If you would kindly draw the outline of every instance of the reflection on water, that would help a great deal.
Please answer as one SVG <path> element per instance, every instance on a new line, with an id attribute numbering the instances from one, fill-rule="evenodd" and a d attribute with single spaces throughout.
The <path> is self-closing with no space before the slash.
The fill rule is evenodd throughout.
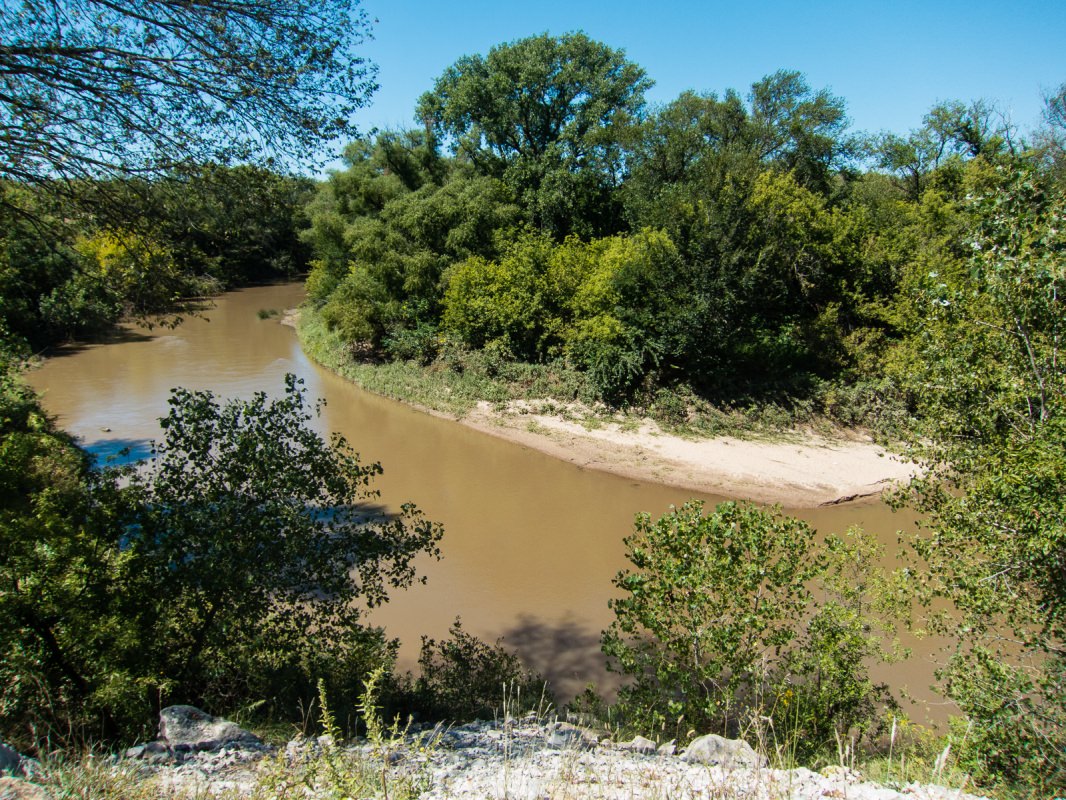
<path id="1" fill-rule="evenodd" d="M 377 482 L 383 505 L 394 510 L 404 501 L 415 501 L 429 518 L 444 523 L 443 561 L 423 560 L 429 584 L 399 592 L 370 618 L 403 642 L 403 666 L 413 668 L 421 635 L 443 638 L 458 615 L 465 630 L 491 642 L 499 638 L 552 681 L 562 698 L 580 692 L 588 682 L 611 686 L 599 652 L 599 633 L 611 620 L 612 578 L 626 565 L 622 538 L 630 532 L 634 514 L 644 510 L 656 516 L 692 497 L 693 493 L 589 471 L 363 392 L 308 361 L 291 329 L 257 315 L 261 308 L 292 308 L 302 297 L 301 285 L 250 288 L 225 295 L 212 308 L 172 330 L 132 328 L 109 344 L 81 346 L 49 361 L 29 376 L 51 413 L 89 449 L 106 457 L 128 446 L 131 458 L 159 436 L 158 418 L 166 414 L 170 388 L 209 389 L 224 397 L 250 397 L 257 389 L 281 396 L 286 372 L 303 378 L 310 394 L 328 401 L 318 425 L 322 432 L 340 431 L 367 461 L 380 461 L 385 471 Z M 828 534 L 858 524 L 875 533 L 894 553 L 897 529 L 909 527 L 908 521 L 877 502 L 794 512 Z M 926 660 L 932 646 L 925 643 L 923 656 L 883 671 L 893 686 L 927 698 L 932 669 Z M 723 498 L 701 496 L 711 504 Z"/>

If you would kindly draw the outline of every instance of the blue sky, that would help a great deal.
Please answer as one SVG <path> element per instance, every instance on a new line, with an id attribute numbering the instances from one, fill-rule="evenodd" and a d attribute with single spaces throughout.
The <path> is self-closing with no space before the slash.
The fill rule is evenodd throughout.
<path id="1" fill-rule="evenodd" d="M 410 127 L 416 100 L 450 64 L 465 54 L 487 53 L 491 46 L 540 33 L 560 34 L 579 30 L 612 47 L 623 49 L 657 84 L 647 95 L 651 103 L 666 103 L 687 89 L 720 93 L 731 87 L 746 93 L 752 82 L 781 68 L 800 70 L 815 89 L 825 87 L 846 100 L 853 130 L 905 132 L 920 125 L 923 114 L 938 100 L 986 98 L 998 104 L 1024 132 L 1039 122 L 1042 92 L 1066 83 L 1066 0 L 1018 0 L 1014 2 L 910 0 L 766 0 L 762 2 L 637 2 L 633 0 L 533 0 L 521 3 L 483 0 L 363 0 L 362 7 L 375 20 L 374 40 L 363 45 L 362 53 L 380 66 L 380 89 L 370 106 L 355 117 L 360 129 Z"/>

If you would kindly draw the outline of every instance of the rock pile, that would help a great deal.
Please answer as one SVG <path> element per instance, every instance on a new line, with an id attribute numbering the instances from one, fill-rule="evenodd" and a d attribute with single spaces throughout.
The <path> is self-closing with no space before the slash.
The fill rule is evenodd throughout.
<path id="1" fill-rule="evenodd" d="M 718 796 L 748 800 L 795 800 L 846 797 L 850 800 L 954 800 L 971 797 L 942 787 L 909 785 L 898 790 L 867 782 L 851 770 L 837 768 L 820 774 L 806 769 L 776 770 L 745 742 L 711 735 L 698 738 L 677 756 L 672 743 L 661 747 L 643 736 L 622 744 L 605 741 L 588 729 L 564 723 L 529 718 L 498 723 L 480 722 L 423 731 L 384 746 L 365 742 L 338 749 L 328 738 L 292 740 L 279 755 L 281 761 L 294 767 L 319 757 L 327 748 L 357 763 L 374 763 L 384 769 L 385 779 L 421 787 L 423 800 L 510 798 L 517 800 L 561 796 L 630 800 Z M 170 765 L 155 765 L 164 786 L 189 793 L 250 789 L 256 781 L 255 762 L 270 748 L 232 732 L 218 749 L 203 748 L 202 742 L 217 740 L 216 728 L 209 728 L 189 751 L 175 750 Z"/>
<path id="2" fill-rule="evenodd" d="M 851 800 L 977 800 L 955 789 L 914 784 L 892 788 L 868 782 L 849 768 L 833 768 L 817 773 L 807 769 L 775 770 L 745 742 L 710 735 L 698 738 L 677 755 L 672 743 L 661 746 L 643 736 L 622 744 L 608 741 L 585 727 L 531 717 L 427 729 L 388 743 L 361 742 L 341 747 L 327 737 L 294 739 L 282 748 L 273 748 L 234 724 L 187 706 L 163 710 L 159 740 L 126 751 L 126 763 L 138 763 L 145 778 L 164 790 L 191 797 L 251 793 L 269 770 L 306 771 L 322 758 L 370 768 L 387 785 L 413 787 L 423 800 L 489 799 L 531 800 L 549 797 L 577 797 L 598 800 L 680 800 L 711 797 L 744 800 L 822 800 L 836 797 Z M 323 784 L 321 794 L 312 788 L 307 797 L 331 796 L 329 786 Z"/>

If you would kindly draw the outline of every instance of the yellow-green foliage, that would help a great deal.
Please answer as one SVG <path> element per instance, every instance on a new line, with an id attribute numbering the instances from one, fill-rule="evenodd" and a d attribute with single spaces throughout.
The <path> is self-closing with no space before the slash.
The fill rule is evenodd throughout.
<path id="1" fill-rule="evenodd" d="M 558 297 L 554 295 L 547 280 L 548 266 L 554 247 L 546 236 L 530 235 L 520 240 L 498 261 L 490 261 L 476 255 L 456 265 L 450 273 L 444 299 L 443 326 L 469 344 L 481 347 L 492 341 L 503 341 L 520 354 L 531 357 L 543 354 L 549 345 L 546 340 L 558 313 Z"/>
<path id="2" fill-rule="evenodd" d="M 130 311 L 134 313 L 148 313 L 167 309 L 183 298 L 202 293 L 205 288 L 197 279 L 185 274 L 168 245 L 132 231 L 99 231 L 91 235 L 84 236 L 76 242 L 75 249 L 93 265 L 104 281 L 116 294 L 124 299 Z"/>
<path id="3" fill-rule="evenodd" d="M 646 301 L 657 302 L 660 298 L 655 296 L 659 276 L 678 260 L 676 248 L 664 232 L 646 230 L 627 236 L 612 237 L 589 245 L 590 265 L 567 306 L 573 318 L 573 328 L 567 338 L 571 343 L 584 342 L 620 343 L 627 333 L 627 326 L 623 319 L 632 309 L 631 304 L 643 295 Z"/>
<path id="4" fill-rule="evenodd" d="M 544 235 L 530 234 L 517 241 L 498 262 L 475 256 L 458 264 L 449 273 L 443 304 L 444 331 L 477 348 L 498 342 L 518 356 L 541 361 L 563 354 L 592 373 L 594 381 L 608 394 L 621 390 L 683 349 L 683 328 L 688 298 L 679 279 L 680 258 L 672 242 L 663 232 L 649 230 L 605 238 L 586 243 L 572 237 L 557 245 Z"/>

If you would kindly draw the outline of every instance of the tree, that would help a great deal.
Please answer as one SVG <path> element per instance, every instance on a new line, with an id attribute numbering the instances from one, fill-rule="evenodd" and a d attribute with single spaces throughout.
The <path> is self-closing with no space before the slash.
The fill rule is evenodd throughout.
<path id="1" fill-rule="evenodd" d="M 88 258 L 76 249 L 78 232 L 63 219 L 63 209 L 44 193 L 12 184 L 0 185 L 0 326 L 9 334 L 20 337 L 36 348 L 67 338 L 98 333 L 114 323 L 122 312 L 123 300 L 109 281 Z"/>
<path id="2" fill-rule="evenodd" d="M 914 131 L 905 137 L 890 133 L 884 133 L 874 142 L 873 147 L 877 155 L 879 166 L 896 174 L 902 179 L 909 199 L 917 203 L 926 185 L 928 175 L 938 164 L 943 155 L 944 143 L 935 141 L 930 130 L 926 128 Z"/>
<path id="3" fill-rule="evenodd" d="M 909 198 L 917 203 L 928 183 L 932 173 L 952 160 L 978 158 L 991 159 L 1014 149 L 1013 139 L 1015 132 L 1000 112 L 988 101 L 978 100 L 967 105 L 959 101 L 939 102 L 923 117 L 923 126 L 904 137 L 885 132 L 875 139 L 872 146 L 882 168 L 890 170 L 902 179 Z"/>
<path id="4" fill-rule="evenodd" d="M 1038 133 L 1037 142 L 1045 158 L 1050 162 L 1060 184 L 1066 177 L 1066 83 L 1062 83 L 1055 91 L 1047 93 L 1044 98 L 1043 125 Z"/>
<path id="5" fill-rule="evenodd" d="M 35 726 L 40 735 L 138 733 L 160 702 L 190 702 L 220 711 L 268 699 L 266 711 L 286 717 L 315 696 L 317 679 L 325 679 L 332 699 L 353 702 L 368 670 L 391 658 L 395 645 L 361 622 L 361 609 L 385 602 L 391 589 L 405 587 L 418 578 L 414 560 L 421 554 L 437 555 L 441 529 L 407 503 L 391 514 L 377 506 L 370 485 L 381 466 L 363 463 L 340 437 L 327 443 L 307 425 L 312 417 L 299 382 L 290 375 L 284 396 L 272 401 L 260 392 L 247 401 L 219 402 L 211 393 L 175 390 L 152 461 L 141 472 L 90 470 L 87 457 L 52 429 L 31 400 L 5 386 L 3 438 L 0 442 L 0 496 L 20 498 L 0 514 L 0 648 L 5 689 L 4 737 L 25 741 Z"/>
<path id="6" fill-rule="evenodd" d="M 249 680 L 243 670 L 274 670 L 274 664 L 328 664 L 331 656 L 342 659 L 360 634 L 358 600 L 371 607 L 387 601 L 389 589 L 410 585 L 417 576 L 413 560 L 421 553 L 439 554 L 440 526 L 425 520 L 411 503 L 388 515 L 368 503 L 377 497 L 368 487 L 381 468 L 378 464 L 364 465 L 339 434 L 328 443 L 306 425 L 311 419 L 298 379 L 287 376 L 285 396 L 271 401 L 259 392 L 250 401 L 219 403 L 210 393 L 176 390 L 147 474 L 135 481 L 142 508 L 128 542 L 134 558 L 165 603 L 156 609 L 160 661 L 184 696 L 206 692 L 223 697 L 227 682 Z"/>
<path id="7" fill-rule="evenodd" d="M 620 145 L 625 127 L 642 114 L 644 91 L 652 85 L 641 68 L 626 59 L 623 51 L 612 49 L 579 33 L 553 37 L 545 34 L 494 47 L 487 56 L 466 56 L 451 66 L 419 100 L 417 116 L 441 138 L 448 140 L 456 153 L 471 161 L 480 172 L 505 180 L 517 191 L 533 224 L 560 237 L 572 232 L 595 235 L 611 232 L 610 194 L 620 177 L 623 164 Z"/>
<path id="8" fill-rule="evenodd" d="M 998 182 L 971 200 L 975 220 L 968 269 L 926 275 L 911 389 L 928 424 L 915 451 L 928 470 L 910 486 L 911 502 L 929 517 L 927 531 L 914 543 L 927 568 L 925 590 L 951 602 L 952 614 L 932 621 L 958 637 L 959 644 L 941 673 L 946 693 L 959 704 L 972 729 L 961 740 L 963 757 L 977 776 L 1059 791 L 1066 785 L 1064 698 L 1066 651 L 1066 393 L 1061 348 L 1066 287 L 1066 198 L 1030 167 L 1016 164 L 1001 168 Z"/>
<path id="9" fill-rule="evenodd" d="M 291 278 L 306 270 L 309 257 L 306 246 L 299 239 L 306 203 L 315 190 L 312 180 L 282 175 L 264 168 L 247 165 L 228 167 L 211 164 L 187 168 L 166 179 L 151 182 L 141 191 L 131 191 L 130 205 L 148 233 L 165 243 L 184 272 L 192 276 L 209 276 L 225 287 L 266 279 Z"/>
<path id="10" fill-rule="evenodd" d="M 134 5 L 103 0 L 17 0 L 0 6 L 0 179 L 62 187 L 74 179 L 159 174 L 184 164 L 273 158 L 305 158 L 325 142 L 351 131 L 351 113 L 365 104 L 375 88 L 373 68 L 354 52 L 370 28 L 366 15 L 355 10 L 358 0 L 256 0 L 247 3 L 228 0 L 145 0 Z"/>
<path id="11" fill-rule="evenodd" d="M 848 123 L 843 100 L 826 90 L 813 91 L 801 73 L 789 70 L 780 70 L 753 84 L 749 95 L 752 142 L 755 150 L 763 160 L 775 163 L 794 173 L 802 185 L 817 191 L 827 191 L 831 170 L 842 167 L 853 151 L 853 144 L 844 135 Z"/>

